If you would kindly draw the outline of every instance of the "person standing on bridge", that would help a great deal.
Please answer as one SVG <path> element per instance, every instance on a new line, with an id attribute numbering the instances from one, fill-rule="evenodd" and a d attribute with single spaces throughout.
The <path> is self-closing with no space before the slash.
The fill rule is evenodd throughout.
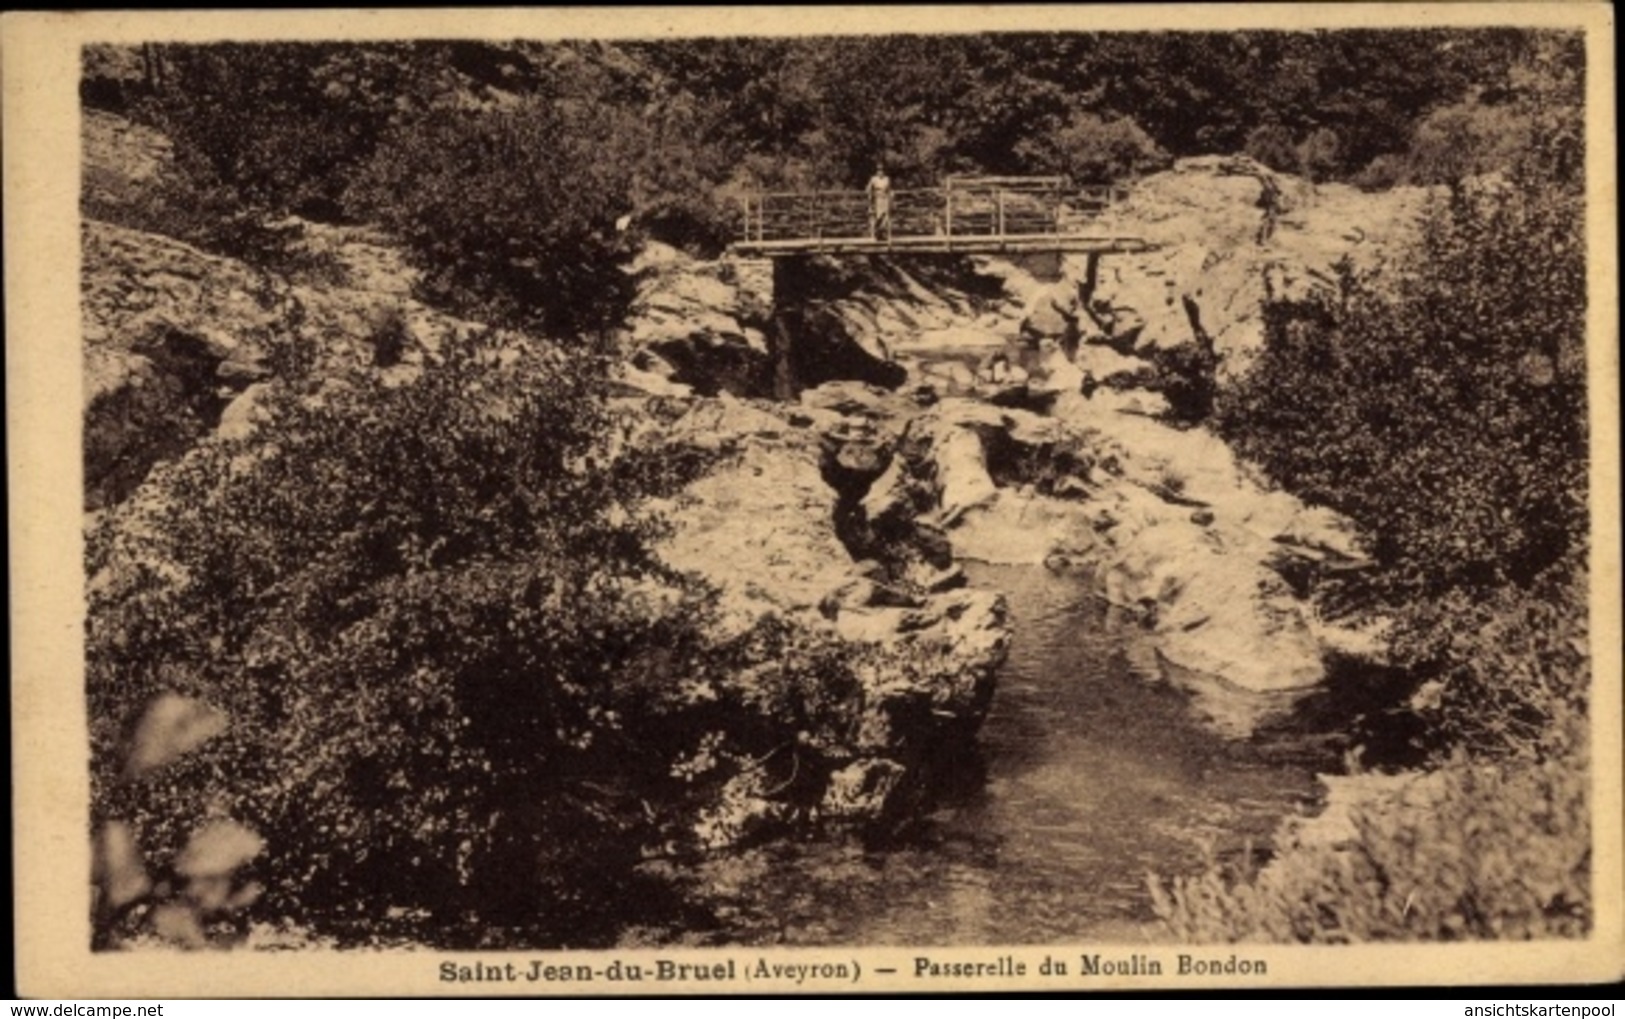
<path id="1" fill-rule="evenodd" d="M 892 186 L 883 164 L 877 164 L 875 172 L 867 184 L 866 190 L 869 200 L 871 237 L 876 240 L 891 240 L 891 220 Z"/>

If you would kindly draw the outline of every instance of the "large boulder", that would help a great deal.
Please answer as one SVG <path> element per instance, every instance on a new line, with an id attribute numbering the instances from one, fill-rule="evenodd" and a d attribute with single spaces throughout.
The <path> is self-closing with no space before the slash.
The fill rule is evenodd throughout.
<path id="1" fill-rule="evenodd" d="M 662 546 L 663 557 L 676 568 L 698 572 L 722 589 L 726 605 L 744 625 L 769 608 L 791 611 L 815 610 L 821 600 L 847 577 L 851 559 L 832 526 L 838 494 L 823 480 L 817 441 L 760 407 L 733 400 L 701 400 L 671 427 L 671 441 L 722 452 L 725 457 L 707 474 L 690 485 L 670 511 L 675 529 Z"/>
<path id="2" fill-rule="evenodd" d="M 912 336 L 911 340 L 903 349 L 911 353 L 917 350 L 926 350 L 940 352 L 977 352 L 1000 349 L 1006 345 L 1007 336 L 993 327 L 989 324 L 958 325 L 920 330 Z"/>
<path id="3" fill-rule="evenodd" d="M 1084 504 L 1005 487 L 987 502 L 962 516 L 950 533 L 957 556 L 995 564 L 1087 563 L 1096 544 L 1095 518 Z"/>
<path id="4" fill-rule="evenodd" d="M 973 737 L 991 704 L 997 672 L 1007 653 L 1010 636 L 1004 599 L 994 592 L 958 589 L 930 598 L 921 608 L 897 610 L 896 635 L 885 640 L 886 654 L 866 660 L 858 669 L 866 691 L 866 708 L 858 740 L 863 746 L 917 745 L 922 738 L 937 740 L 945 735 L 961 739 Z"/>
<path id="5" fill-rule="evenodd" d="M 799 396 L 799 402 L 806 407 L 833 411 L 843 416 L 858 416 L 870 419 L 882 419 L 894 413 L 896 408 L 891 393 L 886 389 L 855 380 L 835 380 L 803 391 Z"/>
<path id="6" fill-rule="evenodd" d="M 627 269 L 637 280 L 635 296 L 620 334 L 622 353 L 642 371 L 664 376 L 667 381 L 709 396 L 722 392 L 743 396 L 768 396 L 773 392 L 774 361 L 764 329 L 766 310 L 750 289 L 741 287 L 729 263 L 702 261 L 661 243 L 651 242 Z"/>
<path id="7" fill-rule="evenodd" d="M 942 259 L 824 258 L 776 259 L 774 287 L 776 342 L 783 346 L 783 369 L 793 391 L 838 379 L 854 379 L 893 390 L 907 378 L 908 365 L 930 360 L 930 355 L 962 350 L 986 350 L 1003 344 L 1015 305 L 1004 278 L 950 256 Z M 975 380 L 967 375 L 958 388 L 968 388 Z M 1007 265 L 1000 266 L 1013 276 L 1023 275 Z"/>
<path id="8" fill-rule="evenodd" d="M 90 348 L 85 351 L 84 422 L 84 484 L 86 509 L 96 510 L 120 501 L 139 485 L 154 462 L 179 454 L 207 431 L 207 419 L 199 416 L 194 406 L 195 395 L 182 380 L 159 371 L 152 358 L 128 350 Z"/>
<path id="9" fill-rule="evenodd" d="M 1037 355 L 1030 370 L 1027 388 L 1030 393 L 1057 395 L 1078 392 L 1084 380 L 1083 372 L 1057 341 L 1048 337 L 1038 340 Z"/>
<path id="10" fill-rule="evenodd" d="M 659 550 L 669 565 L 699 574 L 722 591 L 721 636 L 743 633 L 765 615 L 778 615 L 843 642 L 861 688 L 855 694 L 856 726 L 848 741 L 800 748 L 796 753 L 823 763 L 818 812 L 826 820 L 883 826 L 923 805 L 935 778 L 931 763 L 945 742 L 970 738 L 985 715 L 1010 636 L 1001 597 L 959 587 L 944 560 L 927 567 L 912 543 L 917 482 L 895 457 L 864 494 L 863 504 L 890 518 L 898 558 L 891 562 L 855 561 L 836 529 L 844 496 L 831 483 L 830 440 L 845 423 L 883 414 L 875 393 L 859 388 L 833 386 L 817 392 L 803 409 L 724 398 L 698 400 L 665 431 L 664 441 L 707 447 L 720 458 L 713 469 L 660 509 L 673 525 Z M 777 783 L 741 777 L 705 824 L 715 845 L 788 820 L 772 803 Z M 833 416 L 833 422 L 807 416 L 809 411 Z"/>
<path id="11" fill-rule="evenodd" d="M 970 510 L 986 503 L 997 495 L 997 487 L 989 474 L 981 437 L 970 428 L 953 428 L 945 431 L 934 444 L 934 466 L 943 523 L 951 524 Z"/>
<path id="12" fill-rule="evenodd" d="M 81 118 L 82 165 L 83 169 L 82 192 L 87 213 L 93 215 L 138 204 L 157 186 L 161 175 L 173 160 L 172 145 L 166 137 L 154 130 L 101 110 L 86 107 Z M 87 74 L 89 69 L 91 48 L 87 48 Z"/>
<path id="13" fill-rule="evenodd" d="M 1238 372 L 1263 342 L 1263 304 L 1272 299 L 1297 300 L 1335 288 L 1336 264 L 1345 257 L 1356 269 L 1376 266 L 1413 239 L 1428 194 L 1424 188 L 1398 188 L 1374 194 L 1336 183 L 1316 185 L 1272 171 L 1245 157 L 1206 157 L 1181 160 L 1170 170 L 1140 179 L 1125 200 L 1102 213 L 1100 229 L 1140 237 L 1158 246 L 1155 251 L 1104 257 L 1085 307 L 1104 341 L 1124 352 L 1192 343 L 1198 325 L 1225 358 L 1222 371 Z M 1278 196 L 1273 229 L 1264 229 L 1263 192 L 1272 186 Z M 1082 266 L 1069 265 L 1069 271 L 1082 282 Z"/>
<path id="14" fill-rule="evenodd" d="M 1364 635 L 1325 624 L 1295 582 L 1301 562 L 1332 568 L 1355 568 L 1364 560 L 1359 537 L 1344 518 L 1259 485 L 1216 437 L 1202 428 L 1176 428 L 1142 416 L 1115 413 L 1076 393 L 1057 405 L 1057 416 L 1044 416 L 963 399 L 946 399 L 911 420 L 891 464 L 860 505 L 872 528 L 914 513 L 939 520 L 956 556 L 993 562 L 1082 568 L 1104 599 L 1141 620 L 1163 676 L 1196 696 L 1198 711 L 1221 733 L 1240 738 L 1289 711 L 1326 679 L 1325 654 L 1359 648 Z"/>
<path id="15" fill-rule="evenodd" d="M 1167 659 L 1196 672 L 1221 678 L 1246 691 L 1265 693 L 1312 688 L 1326 676 L 1319 647 L 1310 629 L 1308 609 L 1295 598 L 1281 577 L 1259 562 L 1231 554 L 1220 533 L 1187 520 L 1166 519 L 1146 528 L 1116 537 L 1106 559 L 1103 581 L 1107 600 L 1141 613 L 1158 637 L 1158 649 Z"/>
<path id="16" fill-rule="evenodd" d="M 177 456 L 227 422 L 231 435 L 242 438 L 252 428 L 248 405 L 228 410 L 243 392 L 269 378 L 272 342 L 305 344 L 319 367 L 344 362 L 402 376 L 420 370 L 426 352 L 436 351 L 445 337 L 485 329 L 427 308 L 410 298 L 413 275 L 398 254 L 366 231 L 289 221 L 278 225 L 292 246 L 333 271 L 324 278 L 279 277 L 175 239 L 88 218 L 82 224 L 81 302 L 84 357 L 85 485 L 87 506 L 95 510 L 128 497 L 155 463 Z"/>
<path id="17" fill-rule="evenodd" d="M 1034 295 L 1022 319 L 1020 330 L 1021 335 L 1028 340 L 1048 338 L 1069 346 L 1076 340 L 1079 334 L 1078 317 L 1078 297 L 1075 285 L 1069 280 L 1063 280 L 1045 288 Z"/>

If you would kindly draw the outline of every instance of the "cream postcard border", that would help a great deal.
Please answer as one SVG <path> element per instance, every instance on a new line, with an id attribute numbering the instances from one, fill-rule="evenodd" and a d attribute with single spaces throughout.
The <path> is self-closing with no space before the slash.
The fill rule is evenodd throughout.
<path id="1" fill-rule="evenodd" d="M 1618 980 L 1625 971 L 1625 858 L 1621 852 L 1622 804 L 1617 235 L 1612 8 L 1603 4 L 1404 4 L 1198 5 L 1194 6 L 624 9 L 407 11 L 194 11 L 161 13 L 7 14 L 0 21 L 0 72 L 3 76 L 5 282 L 11 609 L 15 939 L 19 993 L 40 998 L 780 992 L 1155 989 L 1581 983 Z M 684 949 L 460 955 L 440 952 L 90 953 L 87 740 L 83 686 L 81 363 L 78 275 L 79 51 L 84 42 L 205 41 L 233 39 L 616 38 L 931 32 L 1466 26 L 1501 24 L 1583 30 L 1587 41 L 1587 111 L 1592 550 L 1594 933 L 1586 941 L 1340 947 L 1084 945 L 958 948 Z M 711 967 L 733 963 L 733 982 L 532 982 L 523 978 L 537 965 L 588 965 L 602 974 L 613 962 L 653 967 L 658 960 Z M 1078 955 L 1089 952 L 1116 959 L 1138 953 L 1161 960 L 1163 976 L 1078 977 Z M 938 961 L 1022 964 L 1026 975 L 930 980 L 913 976 L 919 956 Z M 1177 956 L 1224 957 L 1232 953 L 1268 964 L 1265 976 L 1176 976 Z M 444 961 L 514 963 L 520 980 L 456 985 L 438 979 Z M 843 964 L 857 979 L 751 979 L 758 960 L 772 964 Z M 1067 960 L 1070 977 L 1041 975 L 1045 957 Z"/>

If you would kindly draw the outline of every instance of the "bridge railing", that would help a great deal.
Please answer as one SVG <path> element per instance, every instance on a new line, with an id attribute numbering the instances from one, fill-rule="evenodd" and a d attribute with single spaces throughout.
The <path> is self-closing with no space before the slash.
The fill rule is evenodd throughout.
<path id="1" fill-rule="evenodd" d="M 1110 186 L 1076 187 L 1059 178 L 958 178 L 949 178 L 942 188 L 892 191 L 890 233 L 891 237 L 1012 237 L 1062 234 L 1075 231 L 1120 199 L 1124 189 Z M 802 192 L 766 192 L 751 194 L 743 200 L 742 240 L 749 242 L 863 238 L 871 235 L 870 197 L 861 190 L 826 190 Z"/>

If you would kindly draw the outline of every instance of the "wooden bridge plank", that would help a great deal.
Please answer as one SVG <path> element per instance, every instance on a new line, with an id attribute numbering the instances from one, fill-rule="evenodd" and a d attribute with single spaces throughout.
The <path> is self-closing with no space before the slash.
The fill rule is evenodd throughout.
<path id="1" fill-rule="evenodd" d="M 890 239 L 875 239 L 867 236 L 798 238 L 781 240 L 742 241 L 729 245 L 732 252 L 743 257 L 779 257 L 812 254 L 958 253 L 965 254 L 1036 253 L 1050 252 L 1102 254 L 1137 253 L 1153 250 L 1155 246 L 1138 237 L 1107 237 L 1072 234 L 1019 234 L 1015 235 L 954 235 L 896 236 Z"/>

